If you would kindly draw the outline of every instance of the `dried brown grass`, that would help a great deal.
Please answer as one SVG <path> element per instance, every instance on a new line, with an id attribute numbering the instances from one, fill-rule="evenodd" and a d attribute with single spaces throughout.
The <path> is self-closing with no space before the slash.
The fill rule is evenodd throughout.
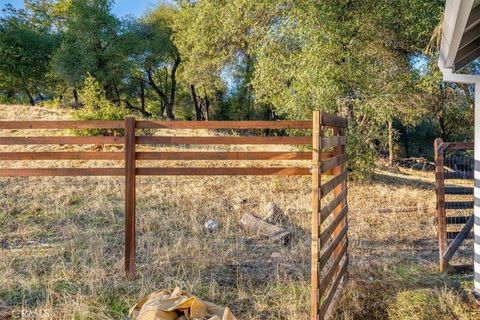
<path id="1" fill-rule="evenodd" d="M 310 182 L 308 178 L 256 177 L 138 177 L 138 274 L 132 282 L 123 277 L 123 178 L 5 178 L 0 181 L 0 313 L 11 313 L 15 319 L 126 319 L 126 311 L 138 298 L 157 289 L 178 286 L 216 303 L 230 306 L 239 319 L 307 319 L 309 315 L 310 223 Z M 433 176 L 410 171 L 392 171 L 380 168 L 370 182 L 351 182 L 349 195 L 350 251 L 349 284 L 337 314 L 337 319 L 429 319 L 430 313 L 441 319 L 476 319 L 480 314 L 467 293 L 472 281 L 471 275 L 443 275 L 436 272 L 437 252 L 435 238 Z M 261 214 L 268 201 L 274 201 L 288 216 L 295 233 L 291 245 L 283 246 L 251 238 L 239 228 L 238 221 L 245 211 Z M 1 106 L 0 119 L 67 119 L 67 111 L 17 106 Z M 116 165 L 111 162 L 66 161 L 59 163 L 41 161 L 33 166 L 57 166 Z M 432 304 L 437 310 L 418 318 L 413 305 L 419 301 L 420 310 L 426 301 L 441 301 Z M 380 214 L 379 209 L 418 206 L 426 209 L 410 213 L 395 212 Z M 209 219 L 216 219 L 221 225 L 219 231 L 207 234 L 202 225 Z M 59 147 L 63 150 L 84 150 L 92 147 Z M 7 166 L 16 167 L 33 164 L 18 161 Z M 236 150 L 240 147 L 207 147 Z M 47 150 L 46 145 L 28 150 Z M 455 306 L 455 313 L 444 306 Z M 40 135 L 46 133 L 39 131 L 28 134 Z M 26 135 L 9 131 L 8 135 Z M 195 165 L 210 165 L 204 161 Z M 178 165 L 192 165 L 178 161 Z M 13 150 L 13 146 L 1 150 Z"/>

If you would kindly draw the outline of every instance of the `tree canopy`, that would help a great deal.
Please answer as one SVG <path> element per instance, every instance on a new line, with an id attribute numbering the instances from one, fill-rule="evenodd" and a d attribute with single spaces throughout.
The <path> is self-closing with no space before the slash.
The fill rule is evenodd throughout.
<path id="1" fill-rule="evenodd" d="M 436 64 L 438 47 L 432 46 L 432 36 L 441 19 L 444 1 L 438 0 L 307 0 L 303 1 L 287 0 L 179 0 L 172 4 L 161 3 L 138 18 L 119 18 L 112 13 L 113 0 L 29 0 L 21 11 L 7 6 L 0 20 L 0 88 L 1 101 L 26 100 L 33 104 L 48 98 L 63 106 L 91 107 L 83 87 L 99 84 L 109 106 L 116 106 L 120 115 L 126 112 L 137 112 L 146 117 L 205 120 L 214 119 L 244 120 L 249 119 L 309 119 L 314 109 L 340 114 L 349 119 L 349 152 L 359 161 L 350 165 L 369 171 L 377 155 L 389 153 L 393 162 L 396 156 L 431 156 L 428 152 L 417 146 L 420 140 L 426 146 L 434 136 L 452 139 L 468 139 L 472 133 L 463 125 L 471 113 L 471 89 L 467 86 L 455 86 L 442 83 Z"/>

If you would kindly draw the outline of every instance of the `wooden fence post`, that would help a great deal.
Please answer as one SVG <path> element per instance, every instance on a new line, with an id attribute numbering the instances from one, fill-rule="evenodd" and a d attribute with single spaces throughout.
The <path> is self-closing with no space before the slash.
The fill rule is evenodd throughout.
<path id="1" fill-rule="evenodd" d="M 136 254 L 136 204 L 136 159 L 135 152 L 136 136 L 135 132 L 136 122 L 135 118 L 127 117 L 125 120 L 125 271 L 128 278 L 133 278 L 136 268 L 135 262 Z"/>
<path id="2" fill-rule="evenodd" d="M 320 250 L 319 237 L 320 233 L 319 202 L 319 190 L 321 181 L 320 170 L 320 164 L 321 142 L 320 136 L 321 124 L 321 114 L 318 110 L 313 112 L 312 135 L 312 212 L 311 227 L 312 227 L 311 258 L 311 320 L 319 320 L 319 270 L 319 254 Z"/>
<path id="3" fill-rule="evenodd" d="M 333 190 L 333 194 L 335 198 L 339 196 L 346 188 L 346 180 L 340 184 Z M 338 207 L 334 209 L 333 213 L 335 218 L 342 213 L 343 207 L 347 205 L 347 198 L 345 198 Z M 346 214 L 344 219 L 337 227 L 333 233 L 333 239 L 339 236 L 343 228 L 346 224 Z M 333 169 L 333 173 L 334 177 L 340 175 L 344 172 L 345 168 L 345 164 L 341 164 L 343 165 L 338 166 Z M 334 148 L 334 156 L 338 156 L 345 153 L 345 145 L 340 145 Z M 346 240 L 342 240 L 338 247 L 334 251 L 333 256 L 334 258 L 341 254 L 343 245 Z M 341 135 L 345 135 L 345 129 L 337 128 L 333 128 L 333 136 Z M 341 270 L 339 265 L 335 274 L 337 275 Z"/>
<path id="4" fill-rule="evenodd" d="M 444 160 L 443 139 L 437 138 L 434 143 L 435 161 L 435 169 L 436 191 L 436 195 L 437 201 L 436 205 L 437 215 L 438 232 L 439 250 L 439 263 L 441 272 L 446 272 L 448 264 L 444 257 L 448 245 L 447 240 L 446 212 L 445 207 L 445 198 L 444 175 Z"/>

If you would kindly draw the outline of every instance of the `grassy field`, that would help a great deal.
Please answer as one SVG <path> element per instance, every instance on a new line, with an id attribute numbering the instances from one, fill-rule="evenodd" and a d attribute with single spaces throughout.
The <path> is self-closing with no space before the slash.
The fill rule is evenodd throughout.
<path id="1" fill-rule="evenodd" d="M 310 178 L 253 177 L 157 177 L 153 178 L 138 178 L 138 272 L 134 281 L 127 281 L 123 275 L 123 178 L 0 178 L 0 319 L 103 319 L 127 319 L 127 311 L 139 298 L 155 290 L 178 286 L 207 300 L 230 307 L 239 319 L 308 319 L 309 311 L 310 241 Z M 337 319 L 480 319 L 480 309 L 470 294 L 473 280 L 472 273 L 449 275 L 440 274 L 437 269 L 437 255 L 433 174 L 380 167 L 369 182 L 350 182 L 349 196 L 350 248 L 349 284 L 337 312 Z M 288 215 L 290 227 L 295 230 L 292 242 L 286 246 L 251 238 L 239 226 L 238 220 L 246 211 L 262 215 L 267 202 L 274 202 Z M 68 119 L 68 113 L 60 110 L 15 106 L 0 106 L 0 119 Z M 43 161 L 34 165 L 20 162 L 0 165 L 13 167 L 28 166 L 115 166 L 108 162 L 65 161 L 59 164 Z M 208 219 L 220 221 L 220 230 L 207 233 L 203 226 Z M 4 132 L 0 135 L 41 135 L 45 132 Z M 95 147 L 64 147 L 55 150 L 90 150 Z M 471 244 L 462 254 L 464 260 L 471 259 Z M 418 206 L 418 211 L 402 213 L 400 208 Z M 48 150 L 47 145 L 27 150 Z M 3 147 L 2 150 L 23 150 L 17 147 Z"/>

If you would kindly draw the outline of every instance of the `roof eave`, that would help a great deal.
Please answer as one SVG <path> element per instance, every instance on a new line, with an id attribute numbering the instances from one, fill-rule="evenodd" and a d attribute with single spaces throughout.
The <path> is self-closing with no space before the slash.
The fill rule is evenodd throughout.
<path id="1" fill-rule="evenodd" d="M 461 41 L 466 28 L 469 17 L 475 2 L 475 0 L 447 0 L 446 4 L 440 52 L 439 61 L 439 65 L 441 69 L 447 68 L 456 71 L 455 64 L 455 59 L 460 46 Z"/>

